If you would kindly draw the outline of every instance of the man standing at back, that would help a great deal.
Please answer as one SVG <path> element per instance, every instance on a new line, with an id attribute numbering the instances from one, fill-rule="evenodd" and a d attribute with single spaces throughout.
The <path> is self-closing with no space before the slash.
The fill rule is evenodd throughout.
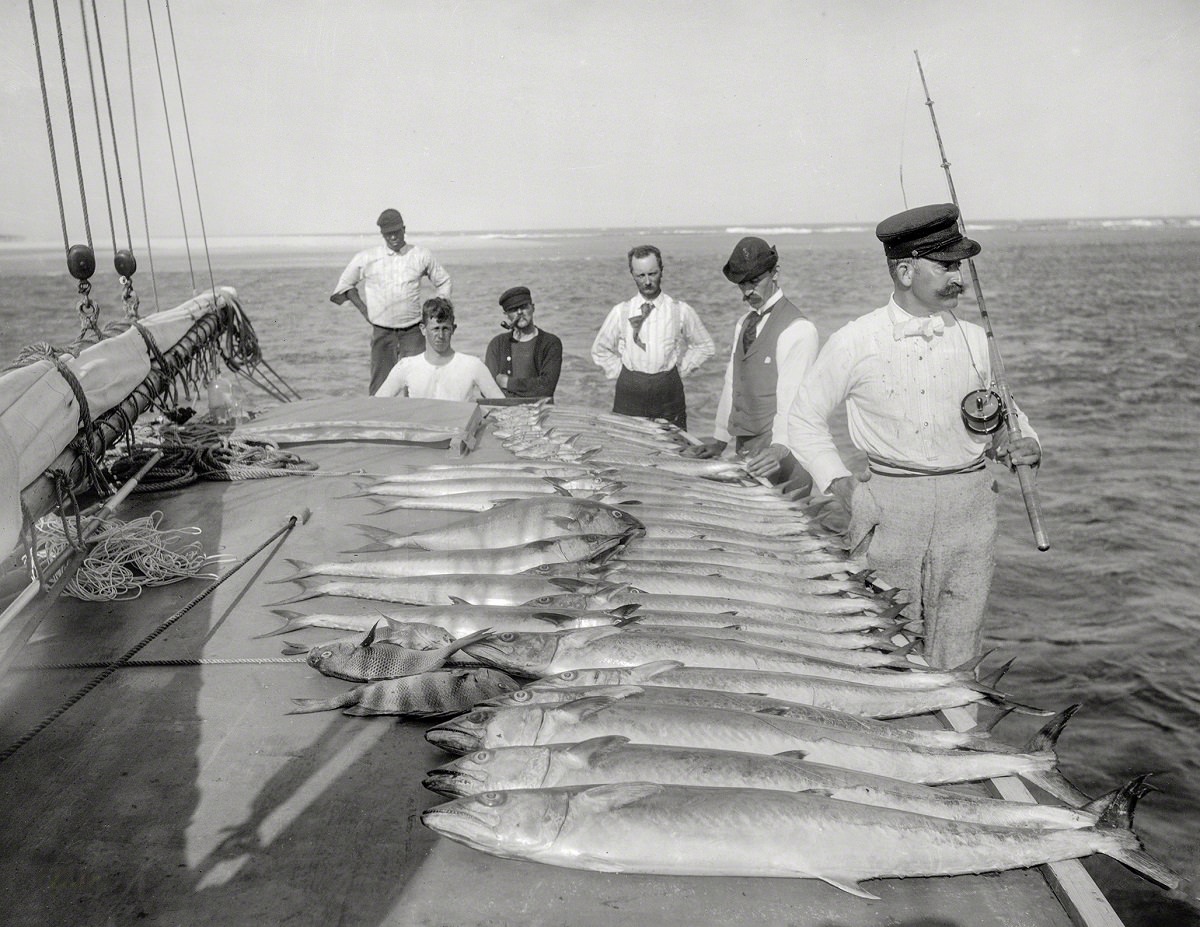
<path id="1" fill-rule="evenodd" d="M 787 419 L 793 398 L 818 352 L 818 334 L 815 327 L 784 294 L 779 285 L 778 250 L 759 237 L 745 237 L 738 242 L 722 270 L 726 278 L 738 287 L 749 311 L 739 320 L 715 418 L 713 437 L 684 452 L 687 457 L 718 457 L 733 440 L 737 454 L 744 458 L 747 471 L 800 494 L 811 488 L 811 480 L 787 447 Z"/>
<path id="2" fill-rule="evenodd" d="M 451 292 L 450 276 L 426 247 L 406 243 L 404 219 L 398 210 L 389 208 L 382 212 L 377 221 L 385 244 L 359 252 L 344 270 L 330 299 L 336 306 L 350 301 L 372 326 L 370 391 L 373 395 L 400 358 L 421 354 L 425 349 L 425 339 L 421 332 L 421 281 L 424 277 L 435 288 L 437 296 L 448 298 Z"/>
<path id="3" fill-rule="evenodd" d="M 687 426 L 686 401 L 682 380 L 714 354 L 713 340 L 691 306 L 662 292 L 663 261 L 659 249 L 649 244 L 632 248 L 628 254 L 629 270 L 638 288 L 638 296 L 612 307 L 595 339 L 591 351 L 593 361 L 604 370 L 607 378 L 616 380 L 613 412 L 649 418 L 662 418 L 685 430 Z"/>
<path id="4" fill-rule="evenodd" d="M 894 289 L 888 304 L 845 325 L 829 338 L 800 388 L 789 414 L 789 446 L 813 477 L 817 489 L 835 496 L 850 513 L 849 542 L 853 548 L 866 543 L 868 564 L 885 581 L 909 592 L 908 618 L 924 620 L 925 657 L 936 667 L 953 667 L 980 655 L 984 613 L 992 579 L 997 522 L 996 483 L 985 467 L 985 455 L 1010 466 L 1039 464 L 1042 450 L 1023 415 L 1014 407 L 1023 437 L 1012 441 L 1004 428 L 992 435 L 966 427 L 962 403 L 974 391 L 993 387 L 987 334 L 982 327 L 955 314 L 962 285 L 961 262 L 979 253 L 982 246 L 960 233 L 958 208 L 949 203 L 908 209 L 879 223 L 876 233 L 883 246 Z M 845 401 L 850 440 L 868 457 L 868 471 L 855 477 L 845 465 L 830 434 L 829 417 Z"/>

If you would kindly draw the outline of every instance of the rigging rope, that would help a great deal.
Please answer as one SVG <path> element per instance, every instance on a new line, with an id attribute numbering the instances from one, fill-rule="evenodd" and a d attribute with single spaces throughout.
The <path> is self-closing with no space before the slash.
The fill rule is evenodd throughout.
<path id="1" fill-rule="evenodd" d="M 130 104 L 132 116 L 138 176 L 146 241 L 146 249 L 149 262 L 153 295 L 154 295 L 155 313 L 161 310 L 151 242 L 140 139 L 133 75 L 132 56 L 128 15 L 128 0 L 123 0 L 123 11 L 126 48 L 127 69 L 129 80 Z"/>
<path id="2" fill-rule="evenodd" d="M 99 98 L 96 85 L 87 17 L 84 0 L 79 1 L 82 29 L 82 38 L 84 47 L 97 131 L 97 140 L 99 151 L 101 171 L 114 256 L 117 251 L 115 226 L 107 168 L 107 160 L 99 108 Z"/>
<path id="3" fill-rule="evenodd" d="M 39 80 L 44 111 L 45 122 L 49 143 L 49 150 L 60 219 L 61 230 L 63 235 L 64 253 L 70 249 L 65 213 L 64 203 L 53 132 L 45 74 L 33 0 L 29 0 L 28 4 L 31 22 Z"/>

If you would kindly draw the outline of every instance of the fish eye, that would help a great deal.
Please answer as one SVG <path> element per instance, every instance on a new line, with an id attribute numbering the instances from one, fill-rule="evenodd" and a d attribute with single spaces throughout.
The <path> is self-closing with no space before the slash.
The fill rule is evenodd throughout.
<path id="1" fill-rule="evenodd" d="M 487 718 L 487 714 L 483 709 L 478 709 L 473 711 L 468 715 L 466 721 L 474 723 L 484 723 Z"/>
<path id="2" fill-rule="evenodd" d="M 490 762 L 492 758 L 492 752 L 487 750 L 480 750 L 471 755 L 471 761 L 478 764 L 485 764 Z"/>
<path id="3" fill-rule="evenodd" d="M 501 791 L 491 791 L 478 794 L 478 800 L 483 804 L 490 807 L 495 807 L 504 804 L 507 800 L 507 795 Z"/>
<path id="4" fill-rule="evenodd" d="M 502 641 L 511 642 L 516 640 L 516 636 L 514 632 L 503 632 L 498 635 L 498 639 Z"/>
<path id="5" fill-rule="evenodd" d="M 573 670 L 571 671 L 565 671 L 559 674 L 559 679 L 566 681 L 571 681 L 578 677 L 578 673 Z"/>
<path id="6" fill-rule="evenodd" d="M 523 690 L 519 690 L 514 692 L 513 692 L 511 697 L 514 702 L 522 702 L 530 700 L 532 696 L 530 692 Z"/>
<path id="7" fill-rule="evenodd" d="M 329 650 L 321 651 L 321 657 L 327 659 L 333 657 L 333 651 Z"/>

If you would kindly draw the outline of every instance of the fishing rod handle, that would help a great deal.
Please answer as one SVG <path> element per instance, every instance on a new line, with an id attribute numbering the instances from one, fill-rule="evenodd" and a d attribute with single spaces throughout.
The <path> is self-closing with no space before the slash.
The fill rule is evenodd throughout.
<path id="1" fill-rule="evenodd" d="M 1028 516 L 1038 551 L 1045 551 L 1049 549 L 1050 545 L 1042 523 L 1040 504 L 1033 479 L 1031 467 L 1026 463 L 1015 467 Z"/>

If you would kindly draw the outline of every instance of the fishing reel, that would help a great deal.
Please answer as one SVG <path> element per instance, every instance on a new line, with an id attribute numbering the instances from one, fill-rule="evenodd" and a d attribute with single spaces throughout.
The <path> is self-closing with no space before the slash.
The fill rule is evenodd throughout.
<path id="1" fill-rule="evenodd" d="M 965 426 L 969 432 L 982 435 L 995 434 L 1004 425 L 1005 411 L 1001 396 L 992 389 L 978 389 L 970 392 L 962 399 L 960 408 Z"/>

